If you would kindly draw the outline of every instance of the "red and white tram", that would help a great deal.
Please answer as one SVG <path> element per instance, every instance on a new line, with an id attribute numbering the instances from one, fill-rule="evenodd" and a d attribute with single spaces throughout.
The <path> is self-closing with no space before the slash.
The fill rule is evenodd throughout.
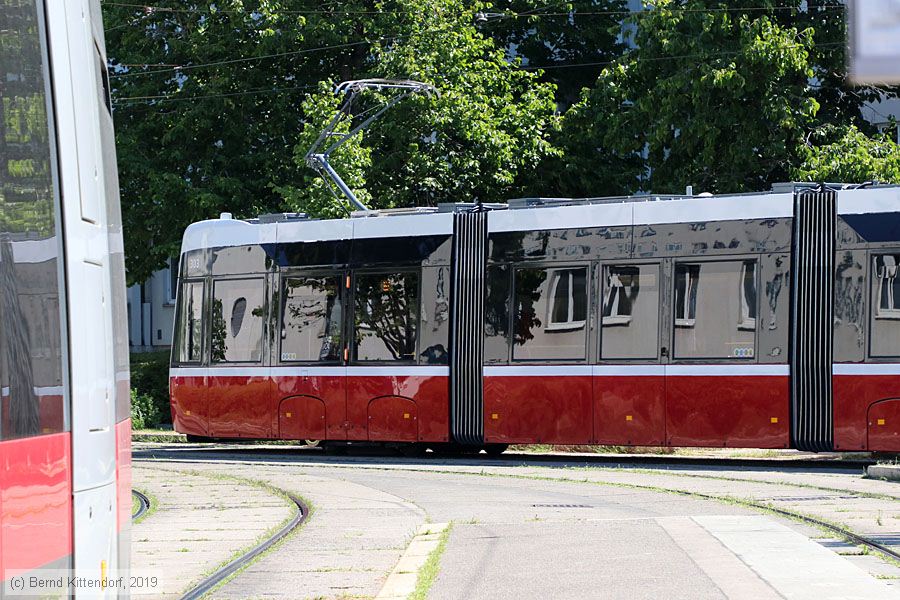
<path id="1" fill-rule="evenodd" d="M 115 151 L 100 6 L 97 0 L 1 0 L 0 5 L 0 321 L 0 565 L 0 597 L 25 591 L 11 583 L 47 569 L 73 569 L 73 576 L 94 580 L 128 568 L 131 501 L 129 393 L 124 266 Z M 46 589 L 47 596 L 108 597 L 120 590 L 63 587 Z"/>
<path id="2" fill-rule="evenodd" d="M 512 443 L 648 445 L 900 451 L 900 187 L 834 186 L 827 188 L 788 184 L 767 193 L 708 197 L 652 197 L 592 199 L 526 199 L 495 206 L 450 205 L 431 209 L 365 212 L 344 220 L 319 221 L 277 214 L 245 222 L 225 217 L 191 225 L 184 236 L 170 387 L 175 428 L 197 438 L 318 439 L 333 443 L 364 442 L 413 443 L 420 447 L 452 444 L 499 450 Z"/>

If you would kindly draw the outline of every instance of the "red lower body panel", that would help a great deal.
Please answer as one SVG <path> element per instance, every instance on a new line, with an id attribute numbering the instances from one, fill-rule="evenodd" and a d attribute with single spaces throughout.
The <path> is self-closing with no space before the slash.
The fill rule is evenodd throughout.
<path id="1" fill-rule="evenodd" d="M 666 429 L 669 445 L 674 446 L 777 448 L 789 448 L 789 380 L 788 376 L 733 375 L 697 376 L 666 376 L 667 399 L 666 416 Z"/>
<path id="2" fill-rule="evenodd" d="M 417 374 L 414 367 L 394 369 L 379 367 L 321 367 L 317 368 L 273 368 L 273 376 L 266 378 L 254 375 L 247 369 L 237 369 L 234 376 L 221 375 L 227 369 L 217 369 L 217 376 L 205 376 L 199 368 L 197 376 L 179 374 L 170 378 L 171 402 L 175 430 L 184 433 L 222 437 L 347 440 L 360 441 L 401 441 L 444 442 L 449 440 L 448 378 L 444 367 L 441 374 Z"/>
<path id="3" fill-rule="evenodd" d="M 868 374 L 861 372 L 850 374 L 841 374 L 833 376 L 834 412 L 834 427 L 835 449 L 843 451 L 861 450 L 878 451 L 900 451 L 900 419 L 895 415 L 896 405 L 885 400 L 900 399 L 900 375 L 892 374 Z M 877 373 L 880 365 L 859 365 L 861 371 L 870 368 Z M 835 369 L 842 368 L 836 364 Z"/>
<path id="4" fill-rule="evenodd" d="M 62 433 L 0 442 L 0 580 L 64 559 L 72 554 L 71 434 Z"/>
<path id="5" fill-rule="evenodd" d="M 603 376 L 594 378 L 594 437 L 596 443 L 612 445 L 660 446 L 666 444 L 666 385 L 665 376 Z"/>
<path id="6" fill-rule="evenodd" d="M 484 379 L 484 419 L 485 443 L 495 443 L 589 444 L 593 439 L 593 387 L 591 375 L 541 375 L 538 367 L 534 367 L 531 375 L 486 375 Z M 516 369 L 533 369 L 530 367 L 512 367 Z"/>

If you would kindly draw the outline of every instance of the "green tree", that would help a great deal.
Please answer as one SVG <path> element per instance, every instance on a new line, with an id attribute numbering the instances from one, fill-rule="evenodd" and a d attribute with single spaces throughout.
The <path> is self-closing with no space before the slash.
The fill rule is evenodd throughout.
<path id="1" fill-rule="evenodd" d="M 548 2 L 544 0 L 494 0 L 492 6 L 485 10 L 488 19 L 480 27 L 483 32 L 491 36 L 499 47 L 505 49 L 508 60 L 521 58 L 523 66 L 530 69 L 545 67 L 540 80 L 553 83 L 557 89 L 557 101 L 562 106 L 567 107 L 578 101 L 582 88 L 591 87 L 605 65 L 619 58 L 624 50 L 622 39 L 622 22 L 629 14 L 626 0 L 570 0 L 566 2 Z"/>
<path id="2" fill-rule="evenodd" d="M 824 127 L 812 137 L 809 144 L 802 147 L 800 151 L 802 162 L 793 172 L 794 179 L 804 181 L 860 182 L 873 181 L 900 184 L 900 147 L 888 134 L 878 134 L 872 137 L 867 136 L 854 125 L 844 127 L 832 126 Z"/>
<path id="3" fill-rule="evenodd" d="M 518 61 L 508 62 L 502 49 L 476 28 L 476 16 L 482 5 L 458 0 L 434 0 L 425 11 L 420 0 L 398 0 L 390 3 L 399 35 L 389 43 L 375 44 L 371 63 L 359 73 L 360 77 L 410 78 L 432 84 L 439 90 L 439 95 L 415 95 L 390 111 L 367 132 L 334 154 L 332 163 L 353 189 L 375 207 L 416 206 L 462 201 L 501 201 L 526 189 L 529 177 L 544 158 L 556 152 L 547 139 L 556 122 L 553 84 L 539 82 L 539 74 L 519 69 Z M 311 182 L 314 173 L 305 171 L 301 186 L 280 186 L 288 208 L 318 215 L 338 213 L 345 208 L 331 198 L 324 185 Z M 326 87 L 303 103 L 308 118 L 296 147 L 295 160 L 303 167 L 303 157 L 341 100 Z M 378 102 L 377 93 L 364 100 L 370 102 Z"/>
<path id="4" fill-rule="evenodd" d="M 182 232 L 188 224 L 227 211 L 243 218 L 277 210 L 283 201 L 276 187 L 298 180 L 298 171 L 292 152 L 304 120 L 301 108 L 308 93 L 315 90 L 320 80 L 354 76 L 371 57 L 371 42 L 390 32 L 376 24 L 382 3 L 374 0 L 349 0 L 330 7 L 314 0 L 266 0 L 182 1 L 158 0 L 150 7 L 103 4 L 114 102 L 129 284 L 142 281 L 178 252 Z"/>
<path id="5" fill-rule="evenodd" d="M 574 169 L 570 178 L 578 188 L 568 193 L 606 193 L 600 184 L 639 181 L 632 189 L 677 193 L 690 183 L 703 192 L 763 190 L 770 182 L 787 179 L 796 151 L 820 107 L 810 90 L 810 51 L 814 44 L 814 30 L 781 25 L 776 17 L 778 3 L 749 0 L 728 3 L 705 0 L 659 0 L 653 8 L 632 16 L 635 47 L 616 64 L 605 69 L 594 86 L 564 119 L 563 148 Z M 644 159 L 647 169 L 632 169 L 638 156 Z M 760 5 L 772 7 L 768 10 L 759 10 Z"/>

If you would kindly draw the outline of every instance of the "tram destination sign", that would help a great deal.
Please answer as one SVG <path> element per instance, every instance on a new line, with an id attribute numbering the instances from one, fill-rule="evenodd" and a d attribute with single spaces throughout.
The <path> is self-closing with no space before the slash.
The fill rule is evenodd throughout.
<path id="1" fill-rule="evenodd" d="M 849 77 L 855 84 L 900 83 L 900 0 L 850 0 L 848 4 L 849 18 Z"/>

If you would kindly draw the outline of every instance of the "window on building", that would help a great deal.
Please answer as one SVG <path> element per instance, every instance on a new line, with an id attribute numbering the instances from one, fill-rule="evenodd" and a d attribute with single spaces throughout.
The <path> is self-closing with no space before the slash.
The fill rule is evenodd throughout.
<path id="1" fill-rule="evenodd" d="M 654 359 L 658 356 L 659 322 L 659 264 L 643 264 L 623 266 L 608 266 L 604 267 L 601 330 L 601 359 Z"/>
<path id="2" fill-rule="evenodd" d="M 586 318 L 588 301 L 587 290 L 587 267 L 557 269 L 527 268 L 516 269 L 514 287 L 514 338 L 513 359 L 518 360 L 581 360 L 585 358 L 586 342 Z"/>
<path id="3" fill-rule="evenodd" d="M 260 278 L 252 279 L 226 280 L 214 281 L 213 288 L 211 330 L 211 363 L 239 363 L 258 362 L 262 359 L 263 329 L 266 313 L 264 280 Z"/>
<path id="4" fill-rule="evenodd" d="M 204 285 L 203 282 L 188 282 L 183 284 L 176 328 L 176 339 L 175 343 L 177 350 L 176 358 L 178 363 L 201 363 L 202 345 L 203 341 L 202 332 Z"/>
<path id="5" fill-rule="evenodd" d="M 359 361 L 415 361 L 419 318 L 419 274 L 414 272 L 395 273 L 360 273 L 355 276 L 355 359 Z"/>
<path id="6" fill-rule="evenodd" d="M 872 285 L 872 309 L 870 355 L 877 357 L 893 357 L 900 356 L 900 267 L 900 253 L 879 255 L 873 256 Z"/>
<path id="7" fill-rule="evenodd" d="M 165 296 L 167 304 L 174 304 L 176 301 L 176 293 L 178 281 L 178 258 L 170 258 L 168 260 L 168 264 L 165 275 L 166 275 L 166 285 Z"/>
<path id="8" fill-rule="evenodd" d="M 726 359 L 751 359 L 755 356 L 757 290 L 756 263 L 752 261 L 723 261 L 698 264 L 677 264 L 675 270 L 675 289 L 674 322 L 675 326 L 674 349 L 676 358 Z"/>
<path id="9" fill-rule="evenodd" d="M 341 360 L 341 333 L 342 315 L 341 292 L 342 275 L 329 276 L 291 277 L 283 279 L 281 292 L 282 312 L 282 320 L 280 329 L 281 345 L 280 355 L 283 362 L 299 361 L 310 362 L 331 362 Z"/>

